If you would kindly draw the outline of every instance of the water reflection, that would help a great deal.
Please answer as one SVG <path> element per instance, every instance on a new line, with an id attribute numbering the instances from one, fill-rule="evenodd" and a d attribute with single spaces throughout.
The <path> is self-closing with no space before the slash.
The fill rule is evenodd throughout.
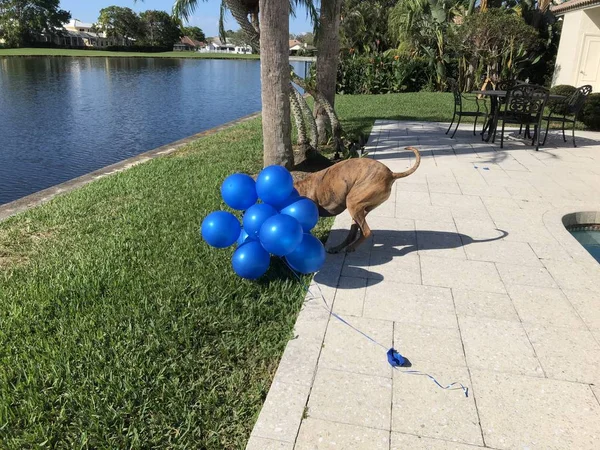
<path id="1" fill-rule="evenodd" d="M 7 202 L 137 154 L 260 110 L 260 63 L 256 61 L 159 59 L 155 58 L 0 58 L 0 204 Z M 305 64 L 296 62 L 296 70 L 302 77 Z"/>

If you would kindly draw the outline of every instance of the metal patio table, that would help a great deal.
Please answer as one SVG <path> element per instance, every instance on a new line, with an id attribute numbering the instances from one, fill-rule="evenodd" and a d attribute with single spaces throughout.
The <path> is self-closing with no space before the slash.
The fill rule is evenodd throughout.
<path id="1" fill-rule="evenodd" d="M 472 94 L 481 95 L 490 97 L 491 105 L 491 113 L 486 122 L 481 133 L 483 139 L 488 143 L 495 132 L 500 111 L 500 98 L 506 98 L 508 90 L 475 90 L 470 93 Z M 567 96 L 552 94 L 547 97 L 551 100 L 563 100 Z M 483 138 L 483 136 L 487 129 L 487 137 Z"/>

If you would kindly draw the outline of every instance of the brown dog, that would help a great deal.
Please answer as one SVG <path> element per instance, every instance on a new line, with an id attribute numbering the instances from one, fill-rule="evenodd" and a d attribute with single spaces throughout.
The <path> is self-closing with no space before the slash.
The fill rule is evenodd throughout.
<path id="1" fill-rule="evenodd" d="M 419 151 L 413 147 L 407 147 L 406 150 L 412 150 L 416 157 L 416 161 L 412 168 L 404 172 L 394 173 L 390 169 L 380 162 L 369 158 L 356 158 L 345 160 L 325 169 L 315 173 L 296 183 L 295 187 L 301 195 L 311 199 L 319 206 L 319 213 L 321 217 L 327 217 L 339 215 L 347 208 L 353 220 L 349 234 L 341 244 L 330 249 L 329 253 L 337 253 L 347 246 L 346 252 L 352 252 L 365 240 L 371 235 L 371 230 L 366 221 L 367 214 L 389 198 L 394 181 L 412 174 L 419 166 L 421 157 Z M 361 235 L 357 240 L 356 236 L 360 229 Z"/>

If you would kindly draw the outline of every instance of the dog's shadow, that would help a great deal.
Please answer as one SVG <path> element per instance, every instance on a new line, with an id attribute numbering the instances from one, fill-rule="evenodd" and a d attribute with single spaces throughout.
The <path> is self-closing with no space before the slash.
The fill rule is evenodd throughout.
<path id="1" fill-rule="evenodd" d="M 456 249 L 476 243 L 490 242 L 502 239 L 508 236 L 508 232 L 498 229 L 498 235 L 482 239 L 475 239 L 470 236 L 460 233 L 424 230 L 379 230 L 373 231 L 373 236 L 369 239 L 353 253 L 346 253 L 342 252 L 328 255 L 328 261 L 334 263 L 336 259 L 343 258 L 342 277 L 345 273 L 351 277 L 368 279 L 371 285 L 380 283 L 385 277 L 376 271 L 378 266 L 391 262 L 394 258 L 402 257 L 419 250 L 423 255 L 431 251 L 432 256 L 436 256 L 435 250 Z M 314 279 L 318 283 L 333 287 L 344 288 L 342 284 L 338 285 L 338 276 L 332 276 L 330 271 L 317 272 Z M 330 235 L 329 246 L 336 245 L 346 234 L 348 230 L 332 230 Z"/>

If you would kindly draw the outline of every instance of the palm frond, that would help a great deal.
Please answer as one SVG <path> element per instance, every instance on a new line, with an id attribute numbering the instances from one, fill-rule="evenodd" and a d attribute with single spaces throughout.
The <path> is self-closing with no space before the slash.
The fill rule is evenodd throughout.
<path id="1" fill-rule="evenodd" d="M 175 0 L 172 10 L 172 14 L 177 17 L 183 18 L 187 21 L 190 17 L 195 11 L 198 6 L 199 0 L 181 0 Z M 200 0 L 204 2 L 205 0 Z"/>

